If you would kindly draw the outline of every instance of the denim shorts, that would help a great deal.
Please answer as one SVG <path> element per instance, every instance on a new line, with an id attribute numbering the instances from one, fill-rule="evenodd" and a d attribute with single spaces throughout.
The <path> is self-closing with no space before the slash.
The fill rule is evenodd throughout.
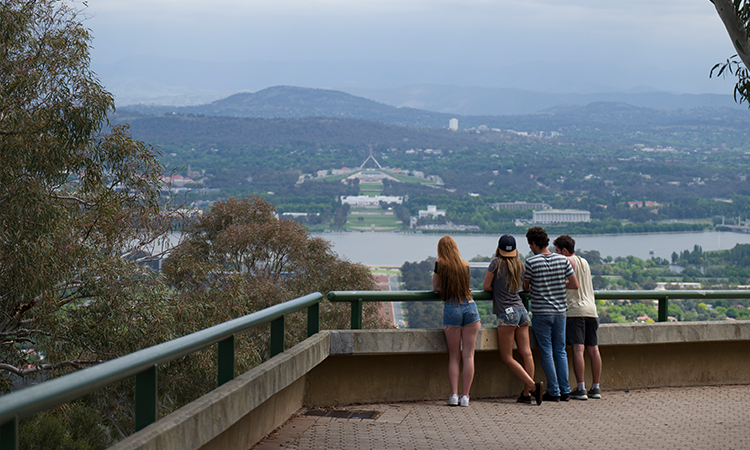
<path id="1" fill-rule="evenodd" d="M 525 308 L 517 310 L 514 310 L 513 313 L 507 314 L 508 313 L 497 315 L 497 326 L 515 326 L 517 327 L 526 324 L 530 321 L 529 315 L 526 309 Z"/>
<path id="2" fill-rule="evenodd" d="M 462 326 L 471 324 L 480 320 L 480 318 L 477 307 L 475 302 L 472 301 L 453 305 L 447 303 L 444 305 L 443 326 Z"/>

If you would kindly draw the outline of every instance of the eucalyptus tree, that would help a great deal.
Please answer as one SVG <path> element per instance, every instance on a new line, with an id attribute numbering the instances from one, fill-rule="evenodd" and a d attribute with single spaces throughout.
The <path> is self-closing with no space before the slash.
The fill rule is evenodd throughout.
<path id="1" fill-rule="evenodd" d="M 730 58 L 724 63 L 717 64 L 711 69 L 711 74 L 723 75 L 725 71 L 735 76 L 737 80 L 734 90 L 734 99 L 740 103 L 747 101 L 750 107 L 750 73 L 748 69 L 750 65 L 750 0 L 710 0 L 714 5 L 718 14 L 724 25 L 737 54 Z"/>
<path id="2" fill-rule="evenodd" d="M 125 126 L 109 128 L 106 117 L 114 108 L 113 96 L 105 90 L 89 67 L 90 36 L 72 3 L 55 0 L 4 0 L 0 1 L 0 235 L 0 392 L 9 388 L 12 376 L 27 376 L 44 370 L 47 375 L 78 368 L 117 356 L 106 330 L 132 311 L 134 298 L 159 294 L 139 282 L 144 270 L 132 262 L 141 254 L 139 244 L 152 242 L 162 221 L 159 203 L 159 180 L 163 170 L 153 149 L 131 138 Z"/>
<path id="3" fill-rule="evenodd" d="M 183 241 L 171 251 L 163 266 L 163 270 L 170 285 L 176 289 L 175 301 L 184 301 L 194 305 L 206 305 L 207 313 L 216 315 L 217 321 L 236 314 L 247 314 L 286 300 L 315 292 L 326 294 L 331 290 L 372 290 L 376 288 L 368 267 L 340 258 L 332 249 L 332 244 L 323 238 L 311 236 L 305 227 L 293 220 L 281 220 L 276 217 L 274 206 L 258 196 L 240 199 L 231 199 L 215 203 L 211 209 L 188 225 Z M 323 302 L 321 306 L 321 328 L 340 329 L 349 327 L 348 305 L 339 305 Z M 376 327 L 385 325 L 378 318 L 375 305 L 366 303 L 363 326 Z M 289 336 L 294 342 L 304 338 L 306 330 L 302 325 L 303 313 L 289 325 Z M 256 361 L 263 360 L 264 343 L 256 345 Z"/>

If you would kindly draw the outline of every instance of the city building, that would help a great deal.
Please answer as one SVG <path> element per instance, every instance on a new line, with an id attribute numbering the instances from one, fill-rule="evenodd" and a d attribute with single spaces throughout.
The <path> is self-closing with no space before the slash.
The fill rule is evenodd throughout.
<path id="1" fill-rule="evenodd" d="M 428 205 L 426 210 L 419 210 L 419 218 L 433 218 L 446 215 L 446 211 L 437 209 L 436 205 Z"/>
<path id="2" fill-rule="evenodd" d="M 453 118 L 449 120 L 449 129 L 453 131 L 457 131 L 458 129 L 458 119 L 454 118 Z"/>
<path id="3" fill-rule="evenodd" d="M 530 209 L 539 210 L 544 210 L 551 209 L 550 205 L 543 203 L 528 203 L 524 201 L 517 201 L 515 202 L 510 202 L 494 203 L 491 205 L 493 209 L 499 210 L 503 209 L 516 210 L 526 210 Z"/>
<path id="4" fill-rule="evenodd" d="M 590 222 L 590 212 L 583 210 L 561 210 L 549 209 L 551 210 L 537 211 L 533 211 L 533 222 L 540 224 L 568 223 L 581 222 Z"/>

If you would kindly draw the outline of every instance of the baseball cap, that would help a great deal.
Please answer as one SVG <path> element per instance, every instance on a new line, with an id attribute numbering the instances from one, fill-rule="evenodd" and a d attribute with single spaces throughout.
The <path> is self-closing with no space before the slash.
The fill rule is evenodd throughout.
<path id="1" fill-rule="evenodd" d="M 498 247 L 500 254 L 504 257 L 513 257 L 517 256 L 516 242 L 514 237 L 506 234 L 501 237 L 498 242 Z"/>

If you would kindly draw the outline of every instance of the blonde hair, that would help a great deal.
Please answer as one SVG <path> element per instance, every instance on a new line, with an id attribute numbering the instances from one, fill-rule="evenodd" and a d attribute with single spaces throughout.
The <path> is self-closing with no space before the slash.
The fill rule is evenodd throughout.
<path id="1" fill-rule="evenodd" d="M 516 293 L 520 291 L 521 283 L 521 279 L 523 272 L 523 265 L 517 256 L 511 257 L 505 257 L 500 254 L 500 248 L 496 249 L 495 256 L 498 260 L 498 268 L 495 274 L 495 278 L 499 278 L 501 269 L 507 274 L 506 282 L 510 293 Z"/>
<path id="2" fill-rule="evenodd" d="M 469 264 L 461 258 L 456 242 L 449 236 L 444 236 L 439 240 L 438 245 L 437 272 L 441 296 L 444 301 L 449 301 L 457 299 L 459 303 L 471 299 L 471 294 L 469 272 Z"/>

